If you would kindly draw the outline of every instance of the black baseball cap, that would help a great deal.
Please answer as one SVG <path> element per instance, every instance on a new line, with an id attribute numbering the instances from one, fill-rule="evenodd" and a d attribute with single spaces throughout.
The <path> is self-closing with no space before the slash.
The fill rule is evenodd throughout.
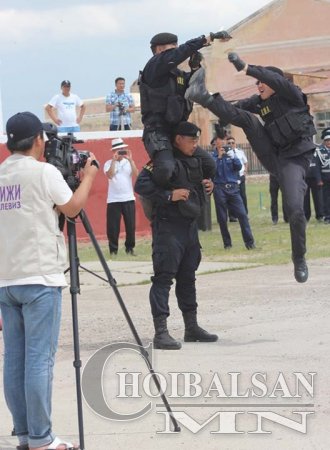
<path id="1" fill-rule="evenodd" d="M 174 135 L 188 136 L 197 138 L 200 137 L 201 131 L 201 129 L 194 124 L 190 122 L 180 122 L 176 128 L 175 131 Z"/>
<path id="2" fill-rule="evenodd" d="M 155 34 L 157 35 L 153 36 L 150 42 L 152 48 L 153 47 L 158 45 L 177 44 L 178 40 L 178 36 L 174 34 L 166 32 L 162 32 L 164 33 Z"/>
<path id="3" fill-rule="evenodd" d="M 71 82 L 68 80 L 63 80 L 61 83 L 61 87 L 66 86 L 71 87 Z"/>
<path id="4" fill-rule="evenodd" d="M 36 136 L 43 131 L 47 132 L 51 131 L 52 125 L 49 123 L 42 123 L 37 116 L 30 112 L 20 112 L 9 118 L 6 125 L 7 141 L 7 145 L 13 145 L 25 139 Z"/>

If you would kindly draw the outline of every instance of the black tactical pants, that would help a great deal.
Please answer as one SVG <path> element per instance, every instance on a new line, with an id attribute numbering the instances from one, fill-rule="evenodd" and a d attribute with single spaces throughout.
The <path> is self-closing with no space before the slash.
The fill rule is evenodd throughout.
<path id="1" fill-rule="evenodd" d="M 243 129 L 250 143 L 253 150 L 262 164 L 269 172 L 277 175 L 282 192 L 285 210 L 287 214 L 290 226 L 292 255 L 293 260 L 302 258 L 306 251 L 306 220 L 304 212 L 304 198 L 306 190 L 305 176 L 309 165 L 309 161 L 312 156 L 312 152 L 294 157 L 290 158 L 284 158 L 280 155 L 277 155 L 268 135 L 262 124 L 255 115 L 247 111 L 241 109 L 224 100 L 220 95 L 216 95 L 213 102 L 207 107 L 223 121 L 230 123 Z"/>
<path id="2" fill-rule="evenodd" d="M 155 183 L 161 186 L 165 186 L 171 177 L 175 168 L 175 163 L 170 135 L 164 129 L 159 127 L 160 128 L 145 128 L 143 134 L 143 139 L 144 145 L 149 156 L 153 162 L 153 179 Z"/>
<path id="3" fill-rule="evenodd" d="M 152 254 L 154 274 L 151 278 L 152 282 L 152 286 L 150 290 L 150 304 L 153 317 L 170 314 L 169 305 L 169 293 L 174 278 L 176 281 L 176 285 L 175 292 L 180 310 L 184 313 L 190 311 L 196 311 L 197 307 L 195 280 L 195 273 L 199 265 L 201 258 L 201 253 L 196 220 L 172 219 L 170 220 L 155 218 L 152 224 L 153 250 Z"/>

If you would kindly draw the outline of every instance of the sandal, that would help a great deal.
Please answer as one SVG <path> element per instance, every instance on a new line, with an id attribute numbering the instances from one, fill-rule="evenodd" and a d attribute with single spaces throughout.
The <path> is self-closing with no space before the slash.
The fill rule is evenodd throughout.
<path id="1" fill-rule="evenodd" d="M 47 447 L 47 450 L 57 450 L 58 445 L 63 447 L 59 450 L 78 450 L 79 448 L 79 444 L 78 446 L 74 446 L 73 444 L 69 442 L 65 442 L 60 439 L 61 438 L 56 437 L 52 443 Z"/>
<path id="2" fill-rule="evenodd" d="M 59 438 L 57 436 L 54 440 L 45 450 L 58 450 L 58 447 L 61 446 L 60 450 L 77 450 L 80 448 L 78 444 L 78 446 L 74 446 L 73 444 L 69 442 L 65 442 Z M 18 450 L 29 450 L 29 447 L 21 446 L 22 447 L 17 447 Z"/>

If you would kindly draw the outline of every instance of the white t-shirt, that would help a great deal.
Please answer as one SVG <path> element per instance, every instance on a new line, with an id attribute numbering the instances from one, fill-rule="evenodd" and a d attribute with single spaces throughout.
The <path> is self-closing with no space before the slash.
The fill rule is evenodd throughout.
<path id="1" fill-rule="evenodd" d="M 44 175 L 43 182 L 45 187 L 45 191 L 48 195 L 51 204 L 62 205 L 66 204 L 71 198 L 73 194 L 67 183 L 64 180 L 62 175 L 57 168 L 50 164 L 46 164 L 44 171 Z M 16 285 L 25 285 L 38 284 L 56 287 L 61 286 L 63 287 L 68 286 L 63 272 L 56 274 L 52 274 L 33 276 L 24 278 L 5 280 L 0 279 L 0 287 Z M 56 215 L 54 220 L 57 220 Z M 54 210 L 54 215 L 56 214 Z"/>
<path id="2" fill-rule="evenodd" d="M 57 116 L 62 122 L 61 126 L 70 127 L 78 126 L 77 121 L 77 117 L 76 108 L 83 105 L 82 101 L 76 94 L 70 93 L 69 97 L 62 94 L 58 94 L 52 97 L 48 104 L 57 109 Z"/>
<path id="3" fill-rule="evenodd" d="M 242 149 L 236 148 L 234 150 L 234 154 L 240 161 L 242 165 L 242 167 L 239 172 L 239 176 L 243 176 L 245 172 L 245 163 L 246 165 L 248 161 L 244 151 Z M 233 151 L 228 151 L 229 156 L 232 152 Z"/>
<path id="4" fill-rule="evenodd" d="M 123 202 L 130 201 L 135 199 L 132 182 L 132 170 L 130 162 L 124 158 L 120 161 L 108 160 L 104 165 L 104 173 L 108 172 L 112 164 L 115 164 L 115 173 L 111 180 L 109 178 L 108 189 L 107 203 L 119 202 Z"/>

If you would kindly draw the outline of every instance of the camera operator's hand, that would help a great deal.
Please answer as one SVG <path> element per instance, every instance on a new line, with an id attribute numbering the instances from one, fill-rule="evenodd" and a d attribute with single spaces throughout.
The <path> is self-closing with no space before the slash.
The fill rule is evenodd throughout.
<path id="1" fill-rule="evenodd" d="M 87 202 L 90 191 L 97 172 L 98 168 L 92 163 L 96 161 L 94 153 L 90 153 L 90 157 L 88 157 L 85 166 L 83 170 L 84 175 L 80 184 L 77 189 L 73 194 L 70 200 L 66 204 L 62 205 L 57 205 L 57 209 L 62 213 L 68 217 L 76 217 Z"/>
<path id="2" fill-rule="evenodd" d="M 207 194 L 209 195 L 213 192 L 214 186 L 214 184 L 212 180 L 208 179 L 203 179 L 202 182 L 203 185 Z"/>
<path id="3" fill-rule="evenodd" d="M 99 165 L 94 154 L 90 152 L 90 157 L 88 157 L 85 166 L 83 170 L 84 176 L 84 177 L 89 176 L 90 176 L 94 179 L 95 176 L 99 167 Z"/>
<path id="4" fill-rule="evenodd" d="M 247 65 L 238 55 L 237 53 L 232 52 L 228 54 L 228 60 L 233 64 L 237 71 L 241 71 L 245 69 L 246 69 Z"/>
<path id="5" fill-rule="evenodd" d="M 186 189 L 181 188 L 179 189 L 174 189 L 172 192 L 172 201 L 174 202 L 182 200 L 184 201 L 188 200 L 190 191 Z"/>

